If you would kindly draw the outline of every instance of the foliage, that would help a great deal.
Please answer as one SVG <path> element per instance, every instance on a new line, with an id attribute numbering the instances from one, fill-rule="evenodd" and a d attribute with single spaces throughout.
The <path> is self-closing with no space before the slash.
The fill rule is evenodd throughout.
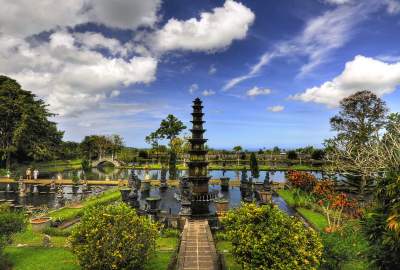
<path id="1" fill-rule="evenodd" d="M 248 180 L 247 170 L 245 166 L 243 166 L 241 170 L 241 181 L 242 183 L 246 183 Z"/>
<path id="2" fill-rule="evenodd" d="M 232 253 L 237 261 L 243 265 L 243 269 L 315 269 L 318 267 L 322 252 L 322 245 L 318 234 L 311 229 L 304 226 L 301 221 L 293 217 L 288 216 L 276 207 L 271 205 L 264 205 L 259 207 L 255 204 L 244 204 L 239 208 L 235 209 L 228 212 L 223 222 L 225 227 L 227 236 L 232 243 Z"/>
<path id="3" fill-rule="evenodd" d="M 135 210 L 123 203 L 114 205 L 110 205 L 103 207 L 92 207 L 87 210 L 81 220 L 81 222 L 72 233 L 70 240 L 73 252 L 77 255 L 80 265 L 85 269 L 143 269 L 149 258 L 154 253 L 156 238 L 158 234 L 157 227 L 153 222 L 146 217 L 142 217 L 138 216 Z"/>
<path id="4" fill-rule="evenodd" d="M 347 223 L 337 231 L 330 233 L 322 233 L 321 235 L 324 247 L 323 260 L 322 259 L 321 269 L 326 270 L 331 270 L 342 269 L 347 262 L 356 261 L 366 261 L 365 255 L 368 250 L 368 243 L 360 230 L 360 226 L 357 221 L 353 221 Z"/>
<path id="5" fill-rule="evenodd" d="M 48 111 L 47 106 L 41 99 L 37 99 L 35 95 L 28 91 L 23 90 L 19 84 L 14 80 L 6 76 L 0 75 L 0 159 L 5 161 L 7 169 L 11 167 L 11 158 L 16 157 L 21 161 L 26 160 L 42 160 L 54 157 L 61 142 L 63 132 L 58 131 L 55 123 L 47 120 L 54 115 Z"/>
<path id="6" fill-rule="evenodd" d="M 72 183 L 74 186 L 78 186 L 80 181 L 80 179 L 78 175 L 78 173 L 75 169 L 72 173 Z"/>
<path id="7" fill-rule="evenodd" d="M 381 99 L 371 92 L 367 91 L 361 91 L 343 99 L 340 103 L 340 109 L 339 114 L 330 119 L 332 129 L 337 132 L 336 137 L 325 141 L 326 152 L 326 156 L 332 171 L 339 172 L 343 174 L 351 185 L 357 187 L 359 195 L 365 196 L 365 189 L 369 184 L 373 182 L 374 176 L 379 169 L 377 166 L 377 160 L 378 156 L 370 149 L 379 143 L 379 133 L 384 126 L 386 118 L 387 109 L 385 103 Z"/>
<path id="8" fill-rule="evenodd" d="M 95 158 L 99 159 L 103 157 L 108 154 L 109 154 L 115 157 L 117 152 L 122 150 L 123 146 L 123 138 L 118 135 L 105 136 L 103 135 L 89 135 L 91 136 L 86 136 L 80 144 L 80 148 L 82 153 L 86 159 L 91 160 L 95 159 Z"/>
<path id="9" fill-rule="evenodd" d="M 291 160 L 293 160 L 298 159 L 298 155 L 296 151 L 292 150 L 290 151 L 288 151 L 287 154 L 287 158 Z"/>
<path id="10" fill-rule="evenodd" d="M 172 237 L 179 238 L 180 234 L 179 230 L 167 228 L 161 231 L 161 236 L 164 237 Z"/>
<path id="11" fill-rule="evenodd" d="M 56 236 L 67 237 L 71 235 L 71 231 L 69 230 L 64 230 L 53 227 L 48 227 L 43 230 L 43 233 L 52 236 Z"/>
<path id="12" fill-rule="evenodd" d="M 252 152 L 250 156 L 250 169 L 252 177 L 258 179 L 260 175 L 259 170 L 258 164 L 256 156 L 254 152 Z"/>
<path id="13" fill-rule="evenodd" d="M 333 231 L 340 227 L 342 223 L 342 215 L 345 208 L 354 208 L 355 204 L 352 200 L 351 201 L 345 193 L 336 194 L 335 193 L 331 194 L 328 194 L 320 199 L 318 203 L 322 208 L 326 216 L 328 222 L 328 226 L 327 231 Z"/>
<path id="14" fill-rule="evenodd" d="M 177 179 L 177 170 L 176 166 L 177 160 L 177 156 L 175 152 L 171 152 L 170 154 L 169 165 L 169 178 L 174 180 Z"/>
<path id="15" fill-rule="evenodd" d="M 315 160 L 323 160 L 325 156 L 325 151 L 321 149 L 317 149 L 313 150 L 313 151 L 311 155 L 311 158 Z"/>
<path id="16" fill-rule="evenodd" d="M 287 178 L 290 184 L 294 187 L 299 188 L 303 190 L 308 192 L 312 191 L 314 187 L 317 182 L 317 180 L 315 176 L 308 172 L 290 171 L 288 172 L 288 176 Z"/>
<path id="17" fill-rule="evenodd" d="M 6 244 L 8 244 L 11 240 L 11 236 L 15 233 L 23 230 L 26 226 L 26 219 L 23 213 L 12 212 L 7 204 L 2 204 L 4 205 L 0 205 L 0 266 L 8 263 L 4 257 L 3 250 Z"/>
<path id="18" fill-rule="evenodd" d="M 82 170 L 85 172 L 89 171 L 91 169 L 90 160 L 86 159 L 83 159 L 81 163 Z"/>

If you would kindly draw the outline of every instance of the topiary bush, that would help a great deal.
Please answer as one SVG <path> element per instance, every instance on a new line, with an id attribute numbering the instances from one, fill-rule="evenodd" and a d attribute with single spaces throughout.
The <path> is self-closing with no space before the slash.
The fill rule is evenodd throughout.
<path id="1" fill-rule="evenodd" d="M 98 269 L 107 270 L 122 269 L 143 269 L 149 258 L 154 252 L 158 232 L 156 224 L 146 217 L 138 216 L 135 210 L 123 203 L 120 203 L 112 205 L 89 208 L 84 214 L 79 225 L 72 232 L 70 239 L 72 250 L 76 255 L 80 264 L 83 269 Z"/>
<path id="2" fill-rule="evenodd" d="M 243 204 L 240 208 L 235 209 L 228 212 L 223 222 L 228 239 L 232 242 L 232 254 L 238 263 L 241 264 L 243 269 L 260 269 L 271 270 L 280 269 L 295 269 L 300 270 L 307 269 L 317 269 L 320 262 L 323 247 L 320 239 L 317 233 L 311 229 L 304 226 L 302 222 L 296 218 L 288 216 L 276 207 L 271 205 L 264 205 L 259 207 L 255 204 Z"/>

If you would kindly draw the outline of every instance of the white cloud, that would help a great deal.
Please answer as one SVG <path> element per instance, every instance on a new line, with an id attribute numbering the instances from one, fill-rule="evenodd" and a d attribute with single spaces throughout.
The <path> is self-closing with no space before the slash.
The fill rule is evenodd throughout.
<path id="1" fill-rule="evenodd" d="M 0 0 L 0 33 L 22 37 L 30 36 L 45 31 L 49 31 L 59 27 L 74 26 L 83 23 L 92 22 L 112 27 L 127 29 L 135 29 L 140 26 L 148 26 L 152 27 L 157 21 L 157 12 L 161 4 L 161 0 L 148 0 L 144 1 L 138 0 L 116 0 L 112 1 L 106 0 L 69 0 L 65 1 L 49 0 L 34 1 L 28 0 Z"/>
<path id="2" fill-rule="evenodd" d="M 307 89 L 302 93 L 291 96 L 292 99 L 299 100 L 306 102 L 312 102 L 324 104 L 330 107 L 336 107 L 342 99 L 360 90 L 369 90 L 380 96 L 393 92 L 400 84 L 400 62 L 394 63 L 386 63 L 373 58 L 358 55 L 351 61 L 346 63 L 344 70 L 340 75 L 331 80 L 326 82 L 321 85 Z"/>
<path id="3" fill-rule="evenodd" d="M 351 3 L 353 1 L 351 0 L 325 0 L 326 3 L 339 5 Z"/>
<path id="4" fill-rule="evenodd" d="M 211 96 L 216 94 L 216 92 L 212 90 L 204 90 L 202 93 L 203 96 Z"/>
<path id="5" fill-rule="evenodd" d="M 24 88 L 30 90 L 48 102 L 52 111 L 61 115 L 76 115 L 84 111 L 91 109 L 115 94 L 115 91 L 135 83 L 149 83 L 154 80 L 157 66 L 157 60 L 151 57 L 133 57 L 127 60 L 118 57 L 108 58 L 97 52 L 85 47 L 77 47 L 77 41 L 74 35 L 64 31 L 52 33 L 48 42 L 44 42 L 34 46 L 22 39 L 4 35 L 0 35 L 0 72 L 18 80 Z"/>
<path id="6" fill-rule="evenodd" d="M 214 51 L 226 48 L 235 40 L 240 40 L 245 38 L 249 29 L 255 18 L 254 13 L 248 8 L 242 4 L 231 0 L 227 0 L 222 7 L 214 8 L 212 12 L 202 12 L 199 19 L 193 18 L 185 21 L 181 21 L 174 18 L 170 19 L 163 27 L 150 37 L 150 45 L 154 46 L 155 50 L 162 52 L 174 50 L 209 51 Z"/>
<path id="7" fill-rule="evenodd" d="M 267 88 L 260 88 L 256 86 L 252 88 L 248 90 L 247 89 L 246 95 L 250 97 L 253 97 L 261 95 L 269 95 L 271 92 L 271 90 Z"/>
<path id="8" fill-rule="evenodd" d="M 292 39 L 284 41 L 279 43 L 270 51 L 265 52 L 259 59 L 257 63 L 251 67 L 248 73 L 232 78 L 224 85 L 223 89 L 228 90 L 245 80 L 247 80 L 258 75 L 262 68 L 267 65 L 274 59 L 280 57 L 291 57 L 304 56 L 309 60 L 300 68 L 299 77 L 309 73 L 321 64 L 327 61 L 332 51 L 343 46 L 352 36 L 352 34 L 358 24 L 368 17 L 367 15 L 382 7 L 382 3 L 378 3 L 373 1 L 361 1 L 356 4 L 340 5 L 331 10 L 325 12 L 321 15 L 310 19 L 306 22 L 302 31 Z M 338 0 L 334 2 L 344 2 Z"/>
<path id="9" fill-rule="evenodd" d="M 397 0 L 386 0 L 385 2 L 386 2 L 387 7 L 386 9 L 388 13 L 393 15 L 394 14 L 398 14 L 400 11 L 400 2 Z"/>
<path id="10" fill-rule="evenodd" d="M 194 94 L 199 88 L 198 84 L 192 84 L 189 88 L 189 92 L 190 94 Z"/>
<path id="11" fill-rule="evenodd" d="M 90 0 L 86 8 L 87 9 L 86 13 L 89 21 L 112 27 L 126 29 L 134 29 L 140 26 L 148 26 L 152 27 L 158 20 L 157 13 L 161 5 L 161 0 L 148 0 L 144 1 L 140 0 Z"/>
<path id="12" fill-rule="evenodd" d="M 208 74 L 212 75 L 216 73 L 217 71 L 216 67 L 214 65 L 210 65 L 208 72 Z"/>
<path id="13" fill-rule="evenodd" d="M 282 112 L 284 110 L 284 106 L 279 105 L 275 105 L 275 106 L 268 107 L 267 109 L 268 111 L 276 113 L 277 112 Z"/>
<path id="14" fill-rule="evenodd" d="M 126 56 L 128 52 L 132 48 L 122 45 L 120 41 L 116 39 L 112 38 L 106 38 L 100 33 L 88 32 L 83 33 L 78 33 L 74 35 L 76 39 L 75 41 L 88 49 L 94 50 L 99 49 L 105 49 L 113 55 L 119 55 Z"/>

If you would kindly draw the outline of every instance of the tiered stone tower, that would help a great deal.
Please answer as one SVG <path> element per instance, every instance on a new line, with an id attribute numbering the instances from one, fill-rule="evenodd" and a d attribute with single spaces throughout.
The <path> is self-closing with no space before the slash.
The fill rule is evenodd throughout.
<path id="1" fill-rule="evenodd" d="M 208 164 L 206 157 L 207 151 L 205 148 L 205 144 L 207 140 L 203 136 L 205 130 L 203 127 L 204 122 L 203 119 L 204 114 L 202 111 L 203 107 L 202 102 L 198 97 L 193 102 L 193 112 L 192 114 L 193 118 L 192 122 L 193 126 L 191 130 L 192 134 L 192 138 L 190 140 L 191 147 L 189 151 L 190 156 L 190 160 L 188 163 L 188 176 L 182 179 L 181 187 L 182 191 L 181 202 L 181 215 L 196 216 L 205 216 L 209 215 L 209 205 L 211 198 L 208 188 L 208 183 L 211 177 L 208 174 L 207 168 Z"/>

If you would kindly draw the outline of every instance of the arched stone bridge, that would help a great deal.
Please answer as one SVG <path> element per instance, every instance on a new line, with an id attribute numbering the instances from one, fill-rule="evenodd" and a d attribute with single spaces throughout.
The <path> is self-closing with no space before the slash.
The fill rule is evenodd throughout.
<path id="1" fill-rule="evenodd" d="M 121 161 L 117 159 L 114 159 L 110 157 L 105 157 L 98 160 L 92 161 L 92 167 L 97 167 L 104 163 L 111 163 L 116 167 L 120 167 L 124 165 L 124 162 Z"/>

